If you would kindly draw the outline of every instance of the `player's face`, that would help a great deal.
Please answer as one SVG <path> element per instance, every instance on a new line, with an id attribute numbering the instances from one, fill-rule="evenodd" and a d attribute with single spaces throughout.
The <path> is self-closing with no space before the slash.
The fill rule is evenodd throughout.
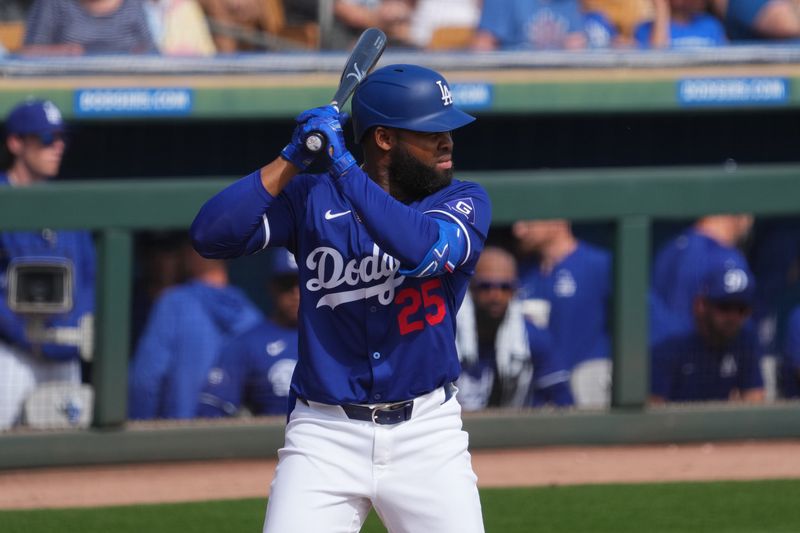
<path id="1" fill-rule="evenodd" d="M 475 274 L 471 282 L 471 293 L 476 310 L 476 315 L 480 318 L 488 318 L 494 321 L 502 320 L 514 295 L 517 284 L 516 267 L 510 257 L 488 253 L 481 256 L 476 267 Z"/>
<path id="2" fill-rule="evenodd" d="M 35 178 L 45 178 L 52 177 L 58 174 L 65 149 L 65 142 L 62 134 L 54 134 L 41 138 L 35 135 L 15 136 L 9 140 L 9 146 L 18 163 L 27 167 L 31 175 Z"/>
<path id="3" fill-rule="evenodd" d="M 396 129 L 398 142 L 394 147 L 390 155 L 389 172 L 392 183 L 402 189 L 406 196 L 412 199 L 418 199 L 429 195 L 443 188 L 451 183 L 453 174 L 453 142 L 450 132 L 434 133 L 416 132 Z"/>
<path id="4" fill-rule="evenodd" d="M 741 302 L 715 302 L 704 300 L 702 305 L 707 334 L 712 343 L 716 345 L 723 345 L 734 339 L 740 332 L 751 313 L 751 307 Z"/>
<path id="5" fill-rule="evenodd" d="M 515 222 L 512 228 L 513 234 L 517 240 L 519 250 L 524 254 L 533 253 L 542 249 L 546 244 L 550 242 L 559 225 L 563 222 L 559 220 L 523 220 Z"/>

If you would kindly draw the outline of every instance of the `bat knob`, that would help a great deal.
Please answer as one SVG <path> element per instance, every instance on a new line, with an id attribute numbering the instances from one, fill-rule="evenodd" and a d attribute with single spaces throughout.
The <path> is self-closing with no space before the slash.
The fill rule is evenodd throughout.
<path id="1" fill-rule="evenodd" d="M 319 133 L 313 132 L 308 135 L 305 140 L 305 147 L 309 152 L 316 153 L 323 149 L 325 142 L 324 137 Z"/>

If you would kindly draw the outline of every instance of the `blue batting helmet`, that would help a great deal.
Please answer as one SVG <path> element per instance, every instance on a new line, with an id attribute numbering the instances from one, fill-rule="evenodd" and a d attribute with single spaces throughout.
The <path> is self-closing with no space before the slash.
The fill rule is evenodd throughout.
<path id="1" fill-rule="evenodd" d="M 422 132 L 441 132 L 454 130 L 475 120 L 472 116 L 456 108 L 448 83 L 442 75 L 432 70 L 414 65 L 398 64 L 384 67 L 374 71 L 363 80 L 354 93 L 352 101 L 352 117 L 356 143 L 360 142 L 367 129 L 374 126 L 386 126 Z"/>

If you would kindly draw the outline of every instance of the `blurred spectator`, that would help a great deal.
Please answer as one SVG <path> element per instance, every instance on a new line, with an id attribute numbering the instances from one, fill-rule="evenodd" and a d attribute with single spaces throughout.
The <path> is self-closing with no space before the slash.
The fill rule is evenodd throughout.
<path id="1" fill-rule="evenodd" d="M 407 37 L 408 43 L 418 48 L 436 47 L 441 48 L 465 48 L 469 46 L 480 16 L 481 0 L 413 0 L 413 10 L 410 17 L 409 29 Z M 441 44 L 442 40 L 451 43 L 446 46 Z M 440 43 L 431 42 L 435 37 Z"/>
<path id="2" fill-rule="evenodd" d="M 600 407 L 610 405 L 611 352 L 607 318 L 611 287 L 611 256 L 609 252 L 577 239 L 574 235 L 568 220 L 525 220 L 514 223 L 512 230 L 523 258 L 520 278 L 521 282 L 520 297 L 523 301 L 523 311 L 534 324 L 549 331 L 552 338 L 554 359 L 570 370 L 571 391 L 577 407 Z"/>
<path id="3" fill-rule="evenodd" d="M 199 256 L 186 242 L 181 248 L 189 281 L 164 291 L 153 307 L 131 363 L 129 395 L 129 413 L 131 418 L 140 419 L 165 418 L 190 418 L 195 416 L 201 391 L 209 371 L 216 362 L 221 347 L 231 339 L 249 329 L 262 320 L 262 315 L 241 290 L 230 285 L 226 264 L 222 261 L 208 260 Z"/>
<path id="4" fill-rule="evenodd" d="M 298 271 L 294 256 L 282 247 L 273 252 L 273 265 L 268 286 L 273 308 L 271 316 L 233 340 L 223 348 L 216 364 L 210 371 L 198 406 L 198 417 L 236 416 L 245 411 L 255 415 L 286 415 L 291 379 L 298 356 L 298 335 L 297 330 L 300 293 Z"/>
<path id="5" fill-rule="evenodd" d="M 693 226 L 663 246 L 656 255 L 653 271 L 652 282 L 653 297 L 658 299 L 658 303 L 671 318 L 668 323 L 671 330 L 685 332 L 693 330 L 695 319 L 693 309 L 693 302 L 706 275 L 710 262 L 717 253 L 724 253 L 738 263 L 746 263 L 745 259 L 736 247 L 749 233 L 753 220 L 752 215 L 716 215 L 703 217 L 697 220 Z M 657 329 L 651 333 L 651 340 L 661 334 Z"/>
<path id="6" fill-rule="evenodd" d="M 722 23 L 714 16 L 706 12 L 708 0 L 653 0 L 654 8 L 654 20 L 642 23 L 636 30 L 635 38 L 639 46 L 646 48 L 683 48 L 717 46 L 724 45 L 727 41 Z"/>
<path id="7" fill-rule="evenodd" d="M 291 3 L 278 0 L 198 0 L 209 20 L 213 36 L 218 52 L 227 53 L 280 49 L 312 48 L 316 47 L 318 39 L 316 3 L 309 0 L 299 0 Z"/>
<path id="8" fill-rule="evenodd" d="M 651 380 L 651 399 L 653 403 L 713 400 L 740 400 L 757 403 L 764 400 L 763 382 L 758 356 L 757 339 L 753 328 L 746 325 L 751 312 L 754 293 L 754 279 L 743 257 L 733 256 L 717 249 L 708 260 L 704 275 L 693 300 L 692 307 L 694 322 L 692 330 L 667 340 L 654 347 L 652 351 Z"/>
<path id="9" fill-rule="evenodd" d="M 206 21 L 204 12 L 195 0 L 144 0 L 144 5 L 150 32 L 160 52 L 165 55 L 180 56 L 209 56 L 215 54 L 216 48 L 213 41 Z"/>
<path id="10" fill-rule="evenodd" d="M 800 11 L 794 0 L 711 0 L 712 11 L 723 21 L 728 38 L 733 42 L 764 40 L 800 39 Z"/>
<path id="11" fill-rule="evenodd" d="M 572 399 L 569 387 L 569 373 L 564 365 L 552 358 L 550 338 L 546 331 L 538 328 L 524 318 L 521 302 L 513 298 L 518 284 L 516 262 L 511 254 L 501 248 L 489 246 L 483 250 L 476 266 L 470 289 L 458 313 L 456 343 L 463 370 L 457 382 L 459 390 L 457 397 L 465 411 L 471 411 L 491 407 L 519 407 L 544 404 L 571 405 Z"/>
<path id="12" fill-rule="evenodd" d="M 91 355 L 91 325 L 94 307 L 95 253 L 90 233 L 86 231 L 69 231 L 45 229 L 39 231 L 0 231 L 0 430 L 18 423 L 25 400 L 40 384 L 57 381 L 79 385 L 81 381 L 81 356 L 88 360 Z M 13 108 L 5 120 L 4 172 L 0 174 L 0 186 L 21 187 L 39 186 L 58 174 L 65 149 L 65 126 L 59 109 L 50 101 L 28 100 Z M 8 294 L 14 267 L 27 265 L 56 269 L 58 277 L 43 277 L 31 280 L 29 297 L 24 299 L 46 304 L 54 303 L 56 284 L 72 285 L 71 294 L 65 294 L 70 304 L 63 307 L 67 311 L 43 314 L 28 314 L 19 304 L 18 295 L 27 293 L 20 278 L 13 276 L 16 280 L 15 298 Z M 61 338 L 52 339 L 57 330 L 62 333 L 77 333 L 79 344 Z"/>
<path id="13" fill-rule="evenodd" d="M 200 4 L 207 16 L 211 19 L 213 40 L 219 53 L 229 53 L 257 49 L 266 47 L 254 44 L 251 39 L 247 39 L 245 35 L 255 35 L 268 30 L 265 24 L 266 18 L 263 2 L 256 0 L 200 0 Z"/>
<path id="14" fill-rule="evenodd" d="M 587 18 L 578 0 L 497 0 L 484 2 L 481 16 L 472 46 L 474 50 L 483 51 L 501 49 L 581 49 L 593 46 L 604 46 L 609 44 L 617 34 L 613 26 L 602 13 L 594 12 Z M 600 32 L 606 32 L 606 37 L 599 36 Z M 588 39 L 591 31 L 592 40 Z"/>
<path id="15" fill-rule="evenodd" d="M 329 35 L 325 36 L 326 47 L 332 49 L 349 49 L 364 30 L 370 27 L 377 27 L 385 32 L 389 41 L 398 44 L 405 44 L 409 42 L 410 23 L 413 5 L 413 0 L 334 0 L 334 21 Z"/>
<path id="16" fill-rule="evenodd" d="M 581 4 L 585 12 L 590 13 L 596 12 L 602 14 L 604 19 L 610 23 L 615 35 L 613 46 L 626 46 L 634 44 L 633 36 L 636 28 L 643 22 L 653 18 L 653 0 L 582 0 Z"/>
<path id="17" fill-rule="evenodd" d="M 118 54 L 155 53 L 157 49 L 149 30 L 142 0 L 36 0 L 30 10 L 26 25 L 26 31 L 22 53 L 26 54 L 45 55 Z"/>

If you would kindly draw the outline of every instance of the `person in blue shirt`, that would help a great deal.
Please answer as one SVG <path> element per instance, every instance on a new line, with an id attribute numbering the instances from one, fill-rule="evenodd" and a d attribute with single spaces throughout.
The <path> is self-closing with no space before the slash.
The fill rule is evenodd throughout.
<path id="1" fill-rule="evenodd" d="M 286 247 L 298 260 L 300 284 L 299 357 L 291 382 L 290 414 L 266 513 L 264 532 L 358 530 L 373 506 L 389 531 L 484 532 L 476 477 L 470 465 L 467 434 L 462 430 L 461 407 L 453 396 L 460 368 L 455 341 L 456 318 L 491 223 L 491 205 L 486 191 L 478 184 L 453 178 L 454 142 L 450 132 L 475 120 L 456 107 L 447 79 L 433 70 L 409 64 L 392 64 L 373 71 L 357 86 L 352 101 L 354 140 L 363 147 L 364 165 L 357 165 L 345 142 L 342 123 L 345 118 L 333 104 L 299 114 L 292 138 L 279 157 L 221 191 L 204 204 L 191 226 L 192 243 L 205 257 L 224 258 L 253 254 L 267 247 Z M 306 137 L 316 131 L 324 137 L 324 149 L 314 153 L 306 148 Z M 307 173 L 312 163 L 323 173 Z"/>
<path id="2" fill-rule="evenodd" d="M 718 46 L 726 44 L 727 40 L 722 23 L 714 16 L 706 12 L 706 0 L 654 0 L 654 20 L 642 23 L 635 31 L 635 39 L 640 47 L 647 48 L 684 48 Z"/>
<path id="3" fill-rule="evenodd" d="M 764 402 L 764 393 L 757 339 L 753 328 L 748 322 L 752 309 L 755 281 L 745 261 L 722 252 L 716 252 L 711 259 L 693 302 L 694 329 L 663 341 L 652 349 L 651 380 L 651 403 L 707 401 L 743 401 L 753 403 Z"/>
<path id="4" fill-rule="evenodd" d="M 78 385 L 82 382 L 81 359 L 90 361 L 95 282 L 95 251 L 91 235 L 88 231 L 45 228 L 38 231 L 0 231 L 0 429 L 6 429 L 20 422 L 24 402 L 40 383 L 57 381 Z M 25 100 L 13 108 L 5 119 L 4 171 L 0 173 L 0 187 L 25 187 L 41 185 L 58 174 L 66 146 L 65 139 L 66 128 L 59 109 L 49 100 Z M 32 317 L 9 307 L 8 291 L 11 271 L 15 266 L 33 262 L 65 267 L 72 289 L 70 310 L 45 316 L 42 325 L 46 330 L 78 333 L 80 343 L 46 340 L 31 330 Z M 81 409 L 91 409 L 92 405 L 82 405 Z"/>
<path id="5" fill-rule="evenodd" d="M 611 368 L 611 347 L 608 329 L 608 310 L 611 291 L 611 256 L 609 252 L 576 238 L 568 221 L 561 219 L 549 220 L 519 220 L 511 227 L 521 256 L 520 296 L 525 314 L 533 323 L 549 332 L 553 343 L 553 357 L 570 371 L 571 392 L 577 407 L 602 407 L 610 404 Z"/>
<path id="6" fill-rule="evenodd" d="M 584 13 L 579 2 L 575 0 L 498 0 L 490 2 L 484 2 L 476 33 L 471 47 L 478 51 L 502 49 L 583 49 L 589 47 L 602 47 L 609 46 L 618 34 L 610 22 L 601 12 Z"/>
<path id="7" fill-rule="evenodd" d="M 651 314 L 671 317 L 665 324 L 674 332 L 686 332 L 693 329 L 695 320 L 693 311 L 694 301 L 712 259 L 718 254 L 728 255 L 734 261 L 747 263 L 736 245 L 748 235 L 753 222 L 753 216 L 746 214 L 739 215 L 713 215 L 700 218 L 691 227 L 666 243 L 657 251 L 653 266 L 652 285 Z M 654 338 L 658 336 L 661 325 L 656 324 L 657 328 L 650 335 Z M 654 309 L 655 304 L 659 306 L 658 310 Z"/>
<path id="8" fill-rule="evenodd" d="M 222 346 L 234 337 L 253 327 L 263 319 L 263 315 L 239 288 L 230 285 L 225 262 L 203 259 L 186 242 L 182 249 L 182 256 L 189 281 L 165 290 L 157 300 L 152 308 L 130 364 L 129 381 L 129 418 L 134 419 L 149 419 L 162 418 L 183 419 L 196 417 L 200 395 L 209 371 L 216 361 Z"/>
<path id="9" fill-rule="evenodd" d="M 268 286 L 273 308 L 271 316 L 233 340 L 223 348 L 217 362 L 209 372 L 198 409 L 198 417 L 215 417 L 240 415 L 244 412 L 255 415 L 286 415 L 291 378 L 297 361 L 298 339 L 297 329 L 299 300 L 298 269 L 294 256 L 284 249 L 278 249 L 274 253 Z"/>
<path id="10" fill-rule="evenodd" d="M 563 364 L 552 357 L 552 348 L 549 334 L 524 318 L 521 302 L 515 299 L 518 283 L 516 261 L 511 253 L 499 247 L 487 246 L 481 254 L 467 295 L 457 317 L 458 324 L 456 340 L 463 371 L 457 382 L 459 390 L 458 399 L 465 411 L 479 410 L 488 407 L 516 407 L 573 404 L 569 385 L 569 372 Z"/>

